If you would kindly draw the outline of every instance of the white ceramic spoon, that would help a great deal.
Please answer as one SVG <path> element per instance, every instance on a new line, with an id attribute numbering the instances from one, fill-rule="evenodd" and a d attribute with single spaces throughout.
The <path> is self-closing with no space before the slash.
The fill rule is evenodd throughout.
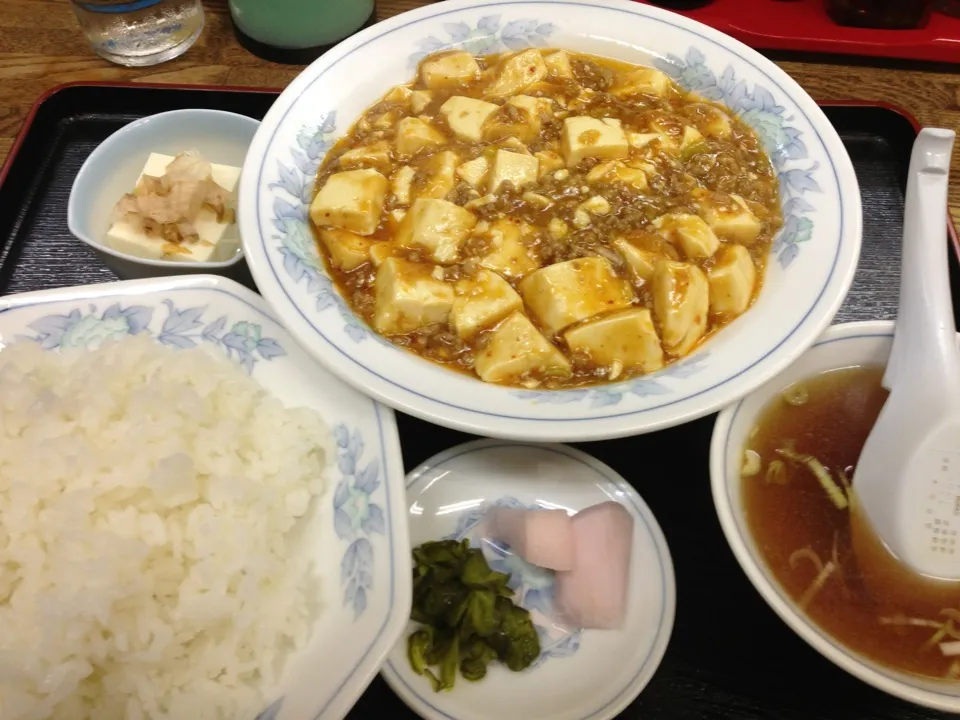
<path id="1" fill-rule="evenodd" d="M 949 286 L 947 246 L 944 236 L 950 159 L 956 133 L 942 129 L 923 129 L 914 144 L 910 164 L 905 209 L 899 310 L 891 353 L 882 384 L 891 392 L 860 456 L 855 472 L 856 510 L 895 557 L 919 573 L 942 580 L 960 580 L 960 430 L 960 361 Z"/>

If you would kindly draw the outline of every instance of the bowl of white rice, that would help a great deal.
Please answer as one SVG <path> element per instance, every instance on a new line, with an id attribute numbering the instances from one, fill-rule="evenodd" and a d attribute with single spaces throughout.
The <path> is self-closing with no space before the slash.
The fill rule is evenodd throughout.
<path id="1" fill-rule="evenodd" d="M 0 669 L 0 717 L 9 720 L 64 718 L 291 720 L 343 717 L 362 693 L 405 628 L 410 608 L 409 540 L 403 503 L 403 466 L 393 413 L 323 371 L 296 345 L 255 294 L 222 277 L 194 276 L 107 284 L 0 297 Z"/>

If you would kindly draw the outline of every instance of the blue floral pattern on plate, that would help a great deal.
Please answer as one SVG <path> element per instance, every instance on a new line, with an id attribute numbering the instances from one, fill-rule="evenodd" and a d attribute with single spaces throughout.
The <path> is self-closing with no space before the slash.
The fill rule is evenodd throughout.
<path id="1" fill-rule="evenodd" d="M 179 309 L 172 299 L 164 299 L 161 304 L 167 311 L 161 321 L 154 306 L 112 304 L 100 312 L 96 304 L 90 304 L 85 311 L 76 307 L 66 314 L 52 314 L 41 317 L 27 324 L 35 335 L 21 335 L 16 339 L 35 341 L 48 350 L 79 347 L 96 349 L 105 342 L 143 333 L 151 334 L 162 344 L 179 349 L 194 348 L 203 343 L 213 344 L 251 373 L 257 362 L 283 356 L 286 352 L 277 340 L 263 335 L 261 325 L 245 321 L 231 321 L 225 314 L 212 319 L 207 318 L 207 308 L 202 306 Z"/>
<path id="2" fill-rule="evenodd" d="M 777 237 L 773 250 L 782 268 L 786 270 L 798 255 L 801 244 L 811 239 L 814 226 L 812 219 L 804 216 L 815 209 L 803 196 L 808 193 L 818 193 L 822 190 L 814 177 L 820 163 L 811 162 L 805 167 L 787 167 L 795 162 L 807 160 L 808 152 L 800 130 L 792 126 L 783 106 L 777 104 L 773 94 L 766 88 L 755 84 L 752 91 L 743 79 L 738 78 L 734 68 L 728 65 L 719 77 L 707 66 L 706 57 L 698 48 L 691 47 L 683 58 L 673 55 L 655 61 L 655 66 L 668 74 L 686 90 L 695 92 L 705 98 L 723 103 L 737 114 L 744 122 L 755 130 L 768 153 L 777 172 L 780 185 L 784 225 Z"/>
<path id="3" fill-rule="evenodd" d="M 341 562 L 341 584 L 344 589 L 343 604 L 353 608 L 355 620 L 365 611 L 367 604 L 367 593 L 372 589 L 372 571 L 374 560 L 374 550 L 370 538 L 374 535 L 386 535 L 386 516 L 382 507 L 372 500 L 372 495 L 382 486 L 380 459 L 375 457 L 361 466 L 365 448 L 362 434 L 356 429 L 352 432 L 342 423 L 333 428 L 338 454 L 337 465 L 342 476 L 336 488 L 333 499 L 335 532 L 340 540 L 348 543 Z"/>
<path id="4" fill-rule="evenodd" d="M 557 28 L 553 23 L 534 19 L 518 19 L 502 24 L 500 15 L 488 15 L 478 19 L 474 27 L 464 22 L 449 22 L 441 24 L 447 38 L 431 35 L 417 42 L 416 51 L 409 56 L 409 65 L 414 66 L 427 55 L 441 51 L 454 49 L 463 50 L 475 55 L 485 55 L 508 51 L 514 51 L 533 46 L 544 46 Z"/>
<path id="5" fill-rule="evenodd" d="M 537 505 L 526 505 L 513 497 L 504 497 L 463 514 L 459 517 L 455 530 L 444 539 L 460 540 L 469 539 L 472 546 L 481 548 L 492 570 L 510 574 L 509 586 L 515 591 L 514 601 L 531 612 L 541 645 L 541 655 L 529 668 L 537 668 L 551 658 L 564 658 L 575 654 L 580 646 L 582 630 L 578 629 L 571 630 L 550 621 L 554 615 L 555 581 L 553 572 L 532 565 L 510 551 L 509 545 L 496 542 L 483 536 L 483 519 L 487 512 L 494 506 L 522 509 L 543 509 Z"/>

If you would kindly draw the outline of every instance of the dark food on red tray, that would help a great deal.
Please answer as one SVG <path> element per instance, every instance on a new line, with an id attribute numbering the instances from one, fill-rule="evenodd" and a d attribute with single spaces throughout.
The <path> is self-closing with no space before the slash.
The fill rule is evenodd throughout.
<path id="1" fill-rule="evenodd" d="M 930 0 L 825 0 L 825 7 L 830 18 L 838 24 L 846 26 L 882 29 L 911 29 L 925 27 L 930 17 Z"/>

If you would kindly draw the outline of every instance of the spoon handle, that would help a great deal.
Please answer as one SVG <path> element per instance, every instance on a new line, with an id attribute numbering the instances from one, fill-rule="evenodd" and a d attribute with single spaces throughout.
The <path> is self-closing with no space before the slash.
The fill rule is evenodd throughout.
<path id="1" fill-rule="evenodd" d="M 955 136 L 953 130 L 926 128 L 919 133 L 912 150 L 907 187 L 904 221 L 899 307 L 892 349 L 882 384 L 891 391 L 900 385 L 923 377 L 924 382 L 916 384 L 942 391 L 960 386 L 960 352 L 958 352 L 948 273 L 948 251 L 944 226 L 947 209 L 947 196 L 950 162 Z"/>

